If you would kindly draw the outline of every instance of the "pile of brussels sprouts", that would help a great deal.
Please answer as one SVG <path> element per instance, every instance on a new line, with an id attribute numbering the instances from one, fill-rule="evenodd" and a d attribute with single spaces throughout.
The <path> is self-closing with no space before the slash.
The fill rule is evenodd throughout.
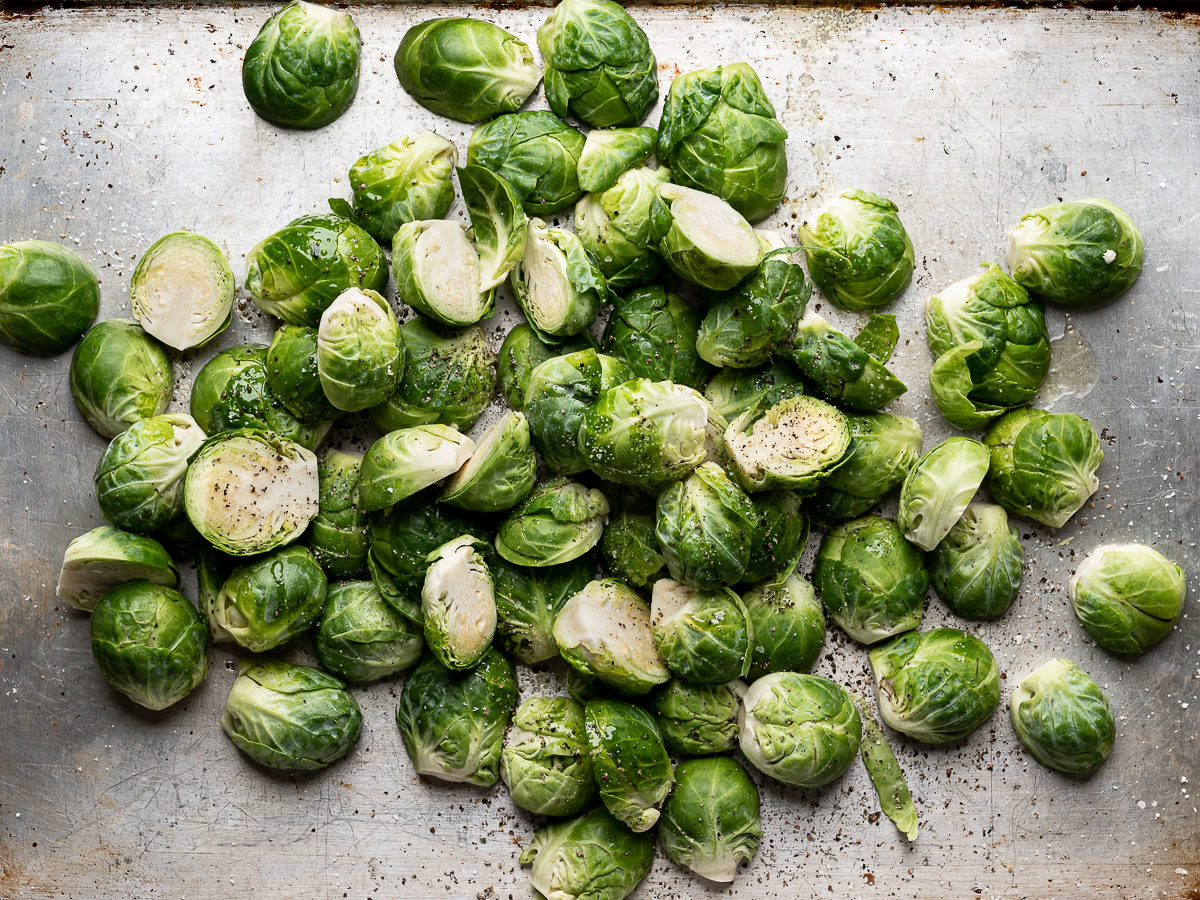
<path id="1" fill-rule="evenodd" d="M 96 499 L 107 522 L 67 546 L 57 596 L 90 614 L 94 659 L 112 687 L 151 710 L 178 703 L 206 677 L 210 641 L 246 650 L 220 725 L 251 760 L 274 769 L 317 770 L 351 751 L 363 717 L 348 687 L 407 671 L 395 715 L 400 737 L 419 774 L 487 787 L 502 779 L 518 806 L 549 818 L 520 857 L 545 896 L 624 898 L 651 868 L 656 832 L 665 855 L 709 879 L 729 883 L 762 839 L 757 786 L 737 759 L 788 786 L 817 789 L 838 779 L 861 754 L 885 812 L 911 841 L 918 816 L 899 764 L 866 702 L 812 671 L 831 621 L 868 652 L 882 722 L 925 745 L 960 741 L 989 720 L 1001 700 L 1001 668 L 983 639 L 957 627 L 920 630 L 929 585 L 954 615 L 973 622 L 1003 616 L 1018 598 L 1026 560 L 1011 514 L 1061 529 L 1098 488 L 1099 438 L 1084 418 L 1031 408 L 1051 363 L 1043 302 L 1088 306 L 1120 296 L 1141 272 L 1142 238 L 1125 213 L 1101 200 L 1061 203 L 1026 214 L 1010 235 L 1007 273 L 992 263 L 926 300 L 931 392 L 950 423 L 987 434 L 953 437 L 926 451 L 918 423 L 883 409 L 908 389 L 886 366 L 899 338 L 894 316 L 879 313 L 909 286 L 915 253 L 893 202 L 862 190 L 845 191 L 805 218 L 795 237 L 751 225 L 779 207 L 786 184 L 785 132 L 753 68 L 741 62 L 675 77 L 657 130 L 641 124 L 658 97 L 657 65 L 644 31 L 612 0 L 562 0 L 537 32 L 544 72 L 525 43 L 497 26 L 467 17 L 428 20 L 406 33 L 394 60 L 402 89 L 433 112 L 478 125 L 460 169 L 455 145 L 432 132 L 400 137 L 352 164 L 350 198 L 291 222 L 249 251 L 244 286 L 261 311 L 282 320 L 269 345 L 241 344 L 216 353 L 196 376 L 186 412 L 171 413 L 174 351 L 202 346 L 229 325 L 236 283 L 222 252 L 206 237 L 169 233 L 145 252 L 131 278 L 132 319 L 99 322 L 96 274 L 73 251 L 37 240 L 0 247 L 0 338 L 22 353 L 58 353 L 76 342 L 69 387 L 82 416 L 110 442 L 95 470 Z M 321 127 L 342 114 L 357 92 L 359 34 L 348 14 L 298 1 L 272 15 L 244 57 L 245 94 L 260 116 L 293 128 Z M 1101 546 L 1074 573 L 1069 594 L 1086 632 L 1111 652 L 1140 654 L 1167 635 L 1181 615 L 1183 572 L 1148 546 Z M 1114 716 L 1100 687 L 1072 661 L 1052 659 L 1019 683 L 1010 702 L 1015 732 L 1039 764 L 1081 776 L 1101 766 L 1115 741 Z M 568 696 L 519 698 L 513 660 L 533 667 L 560 658 Z M 363 455 L 324 445 L 344 414 L 366 412 L 382 433 Z M 506 281 L 525 317 L 494 353 L 482 327 Z M 809 279 L 834 306 L 871 315 L 853 338 L 816 314 Z M 292 665 L 270 654 L 307 634 L 320 668 Z M 811 583 L 796 572 L 813 521 L 824 527 Z M 179 592 L 182 556 L 197 567 L 196 602 Z M 551 111 L 518 111 L 543 78 Z M 471 227 L 449 219 L 456 173 Z M 474 428 L 498 391 L 508 408 L 485 429 Z M 389 273 L 408 316 L 401 322 L 388 295 Z M 872 511 L 898 490 L 894 520 Z M 575 205 L 574 229 L 547 219 Z"/>

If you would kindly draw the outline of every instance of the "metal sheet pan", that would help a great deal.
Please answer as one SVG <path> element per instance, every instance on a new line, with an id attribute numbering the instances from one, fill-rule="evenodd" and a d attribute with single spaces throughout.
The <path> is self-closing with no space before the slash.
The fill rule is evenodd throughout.
<path id="1" fill-rule="evenodd" d="M 1195 19 L 1141 11 L 950 9 L 835 10 L 756 5 L 635 7 L 662 65 L 663 87 L 674 72 L 741 59 L 756 65 L 791 134 L 789 200 L 776 218 L 783 228 L 841 186 L 862 186 L 896 199 L 918 251 L 917 279 L 897 307 L 903 338 L 895 366 L 912 389 L 896 406 L 922 423 L 928 445 L 948 433 L 929 397 L 921 308 L 924 295 L 1001 256 L 1004 231 L 1026 209 L 1063 197 L 1104 196 L 1127 208 L 1145 231 L 1146 273 L 1130 296 L 1096 313 L 1049 316 L 1056 364 L 1041 405 L 1086 414 L 1105 438 L 1101 490 L 1076 520 L 1057 534 L 1021 523 L 1029 567 L 1019 603 L 1004 620 L 976 629 L 994 649 L 1011 684 L 1051 655 L 1075 658 L 1107 689 L 1119 718 L 1117 748 L 1101 773 L 1081 783 L 1038 768 L 1019 748 L 1003 710 L 963 745 L 939 751 L 897 741 L 921 815 L 921 839 L 908 848 L 879 810 L 861 766 L 823 792 L 796 792 L 763 782 L 765 838 L 754 863 L 729 890 L 702 883 L 660 857 L 637 898 L 968 897 L 1200 898 L 1200 644 L 1194 593 L 1177 633 L 1141 660 L 1116 659 L 1089 643 L 1071 615 L 1064 584 L 1079 559 L 1101 541 L 1142 540 L 1162 548 L 1200 584 L 1197 446 L 1200 441 L 1200 33 Z M 209 681 L 175 709 L 151 715 L 126 703 L 104 684 L 91 661 L 87 620 L 53 597 L 61 552 L 71 537 L 101 522 L 89 480 L 104 443 L 78 416 L 66 388 L 69 355 L 38 360 L 0 352 L 0 896 L 528 898 L 533 894 L 516 858 L 535 826 L 499 789 L 481 791 L 418 781 L 391 720 L 399 680 L 356 690 L 367 716 L 363 740 L 351 758 L 312 778 L 288 779 L 251 768 L 217 726 L 235 657 L 217 650 Z M 432 127 L 465 147 L 469 127 L 433 118 L 399 91 L 390 61 L 401 34 L 417 20 L 464 8 L 425 4 L 361 7 L 355 14 L 364 38 L 362 91 L 349 113 L 318 133 L 281 132 L 253 116 L 240 92 L 239 59 L 268 9 L 226 6 L 77 9 L 0 17 L 0 239 L 54 238 L 80 251 L 102 274 L 103 316 L 126 315 L 130 264 L 160 233 L 185 227 L 215 238 L 241 274 L 247 249 L 279 225 L 348 192 L 344 174 L 357 155 L 401 133 Z M 272 326 L 242 296 L 233 327 L 209 350 L 183 357 L 175 405 L 183 405 L 192 371 L 215 350 L 244 340 L 268 340 Z M 869 693 L 867 656 L 833 629 L 817 671 Z M 471 9 L 532 42 L 544 8 Z M 524 692 L 555 686 L 554 672 L 523 676 Z M 514 320 L 507 305 L 488 328 L 497 343 Z M 949 620 L 931 598 L 928 624 Z"/>

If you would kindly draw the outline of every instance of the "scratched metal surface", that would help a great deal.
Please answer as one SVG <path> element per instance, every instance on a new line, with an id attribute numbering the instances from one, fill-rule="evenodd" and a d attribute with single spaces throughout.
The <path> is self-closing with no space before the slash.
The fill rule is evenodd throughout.
<path id="1" fill-rule="evenodd" d="M 636 8 L 662 65 L 664 90 L 671 72 L 745 59 L 756 65 L 789 130 L 790 198 L 777 220 L 784 227 L 839 186 L 860 185 L 898 200 L 920 258 L 915 283 L 896 307 L 904 338 L 894 365 L 912 388 L 896 407 L 923 423 L 928 447 L 947 433 L 928 395 L 921 299 L 1001 254 L 1004 231 L 1026 209 L 1063 197 L 1104 196 L 1127 208 L 1145 231 L 1146 273 L 1130 296 L 1097 313 L 1049 316 L 1056 363 L 1041 404 L 1086 414 L 1106 438 L 1101 490 L 1083 513 L 1057 534 L 1021 523 L 1029 563 L 1020 601 L 1003 621 L 976 628 L 995 651 L 1010 685 L 1049 656 L 1069 655 L 1106 688 L 1119 718 L 1119 742 L 1104 770 L 1078 783 L 1033 765 L 1017 744 L 1004 710 L 962 745 L 941 751 L 896 741 L 918 803 L 922 834 L 907 848 L 879 809 L 861 766 L 822 792 L 796 792 L 763 782 L 765 838 L 753 864 L 729 890 L 703 883 L 660 857 L 637 898 L 970 897 L 1200 897 L 1200 697 L 1200 645 L 1194 592 L 1179 630 L 1142 660 L 1119 660 L 1091 645 L 1075 622 L 1063 586 L 1078 559 L 1102 540 L 1145 540 L 1183 564 L 1195 586 L 1200 385 L 1200 72 L 1197 22 L 1142 12 L 952 10 L 822 11 L 752 6 Z M 104 443 L 77 415 L 65 385 L 69 358 L 33 359 L 0 349 L 0 896 L 530 898 L 532 892 L 516 858 L 535 826 L 504 794 L 418 781 L 391 718 L 399 679 L 355 690 L 365 712 L 365 736 L 350 758 L 313 778 L 287 779 L 251 767 L 217 726 L 234 658 L 217 649 L 208 682 L 173 710 L 152 715 L 125 702 L 104 684 L 90 659 L 88 621 L 52 595 L 62 550 L 72 536 L 101 522 L 89 480 Z M 398 90 L 390 58 L 405 28 L 451 7 L 366 7 L 355 13 L 364 38 L 362 93 L 345 117 L 319 133 L 284 133 L 253 117 L 240 92 L 239 61 L 266 8 L 94 9 L 0 18 L 0 239 L 60 239 L 92 261 L 103 279 L 103 316 L 126 315 L 130 264 L 162 232 L 187 227 L 218 240 L 241 276 L 245 251 L 274 228 L 347 192 L 344 172 L 360 153 L 404 132 L 432 126 L 465 147 L 468 127 L 432 117 Z M 176 405 L 184 404 L 191 373 L 213 351 L 244 340 L 267 340 L 272 327 L 242 297 L 233 327 L 208 351 L 182 359 Z M 859 690 L 870 690 L 866 654 L 833 631 L 817 670 Z M 480 11 L 533 43 L 542 8 Z M 523 676 L 523 693 L 557 686 L 554 672 Z M 491 324 L 496 341 L 513 322 L 508 307 Z M 950 618 L 931 597 L 928 624 Z"/>

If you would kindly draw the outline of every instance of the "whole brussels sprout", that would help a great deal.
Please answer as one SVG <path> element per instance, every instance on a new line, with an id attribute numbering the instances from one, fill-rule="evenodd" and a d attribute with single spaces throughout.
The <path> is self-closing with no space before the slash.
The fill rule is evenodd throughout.
<path id="1" fill-rule="evenodd" d="M 518 110 L 536 88 L 542 74 L 528 46 L 509 32 L 489 22 L 465 17 L 447 17 L 427 20 L 410 28 L 405 34 L 395 55 L 394 67 L 402 88 L 420 104 L 435 113 L 464 122 L 478 122 Z"/>
<path id="2" fill-rule="evenodd" d="M 751 584 L 779 575 L 782 582 L 794 570 L 807 544 L 809 533 L 809 522 L 798 495 L 790 491 L 774 491 L 756 494 L 750 498 L 755 511 L 755 526 L 750 541 L 750 553 L 741 584 Z"/>
<path id="3" fill-rule="evenodd" d="M 775 359 L 771 365 L 753 369 L 724 368 L 705 387 L 705 397 L 720 416 L 731 421 L 749 410 L 770 408 L 786 398 L 802 395 L 805 391 L 803 382 L 799 374 L 787 360 Z"/>
<path id="4" fill-rule="evenodd" d="M 592 578 L 595 568 L 584 558 L 564 564 L 537 568 L 510 565 L 502 560 L 493 560 L 490 565 L 498 617 L 495 636 L 505 650 L 526 664 L 532 665 L 558 656 L 558 648 L 553 635 L 554 620 L 562 606 L 572 597 L 584 589 Z"/>
<path id="5" fill-rule="evenodd" d="M 696 333 L 700 323 L 700 315 L 681 297 L 656 285 L 637 288 L 623 297 L 614 297 L 614 305 L 601 341 L 602 350 L 624 361 L 636 377 L 657 381 L 669 381 L 699 390 L 707 381 L 710 370 L 696 351 Z"/>
<path id="6" fill-rule="evenodd" d="M 88 331 L 73 353 L 70 368 L 69 383 L 72 396 L 79 411 L 95 431 L 107 438 L 114 438 L 134 423 L 166 412 L 173 388 L 173 365 L 163 347 L 146 335 L 145 331 L 132 320 L 112 319 L 98 323 Z"/>
<path id="7" fill-rule="evenodd" d="M 531 883 L 540 894 L 560 900 L 624 900 L 650 872 L 654 858 L 654 837 L 648 833 L 634 834 L 604 808 L 600 807 L 572 820 L 552 822 L 539 828 L 530 844 L 520 855 L 521 866 L 532 863 Z"/>
<path id="8" fill-rule="evenodd" d="M 242 660 L 221 720 L 222 728 L 239 749 L 260 765 L 282 770 L 311 771 L 321 769 L 344 756 L 353 748 L 361 735 L 362 715 L 357 702 L 341 680 L 318 669 L 290 664 L 271 657 Z"/>
<path id="9" fill-rule="evenodd" d="M 830 618 L 855 640 L 868 645 L 920 626 L 930 578 L 922 554 L 906 540 L 895 522 L 878 516 L 865 516 L 834 527 L 823 538 L 815 562 L 814 577 L 817 592 Z"/>
<path id="10" fill-rule="evenodd" d="M 664 662 L 673 674 L 691 683 L 725 684 L 748 673 L 754 639 L 752 626 L 746 609 L 740 598 L 728 588 L 707 590 L 692 588 L 666 577 L 655 583 L 652 595 L 651 620 L 655 646 Z"/>
<path id="11" fill-rule="evenodd" d="M 809 396 L 790 396 L 765 409 L 753 407 L 733 421 L 725 433 L 725 443 L 739 483 L 748 491 L 787 488 L 810 493 L 845 460 L 851 444 L 850 428 L 845 415 L 829 404 Z"/>
<path id="12" fill-rule="evenodd" d="M 751 660 L 747 676 L 751 680 L 777 672 L 806 672 L 812 669 L 825 642 L 825 619 L 823 609 L 810 582 L 791 574 L 780 584 L 767 582 L 751 589 L 743 597 L 753 636 Z"/>
<path id="13" fill-rule="evenodd" d="M 927 551 L 933 551 L 959 520 L 988 472 L 989 452 L 979 441 L 953 435 L 922 455 L 906 475 L 901 490 L 897 515 L 897 523 L 908 540 Z"/>
<path id="14" fill-rule="evenodd" d="M 813 384 L 818 392 L 830 400 L 855 410 L 866 411 L 877 410 L 907 392 L 907 387 L 864 347 L 833 327 L 813 309 L 809 309 L 798 323 L 793 337 L 791 360 Z"/>
<path id="15" fill-rule="evenodd" d="M 717 196 L 680 185 L 666 183 L 655 186 L 656 201 L 650 208 L 650 230 L 655 240 L 655 247 L 673 271 L 686 281 L 714 291 L 729 290 L 754 271 L 762 261 L 765 251 L 752 227 L 733 206 Z"/>
<path id="16" fill-rule="evenodd" d="M 595 699 L 585 705 L 586 734 L 590 749 L 594 775 L 604 807 L 636 833 L 649 830 L 659 819 L 658 805 L 666 798 L 674 783 L 672 765 L 653 716 L 641 707 L 621 700 Z"/>
<path id="17" fill-rule="evenodd" d="M 594 128 L 635 125 L 645 117 L 658 99 L 657 63 L 646 34 L 622 6 L 613 0 L 563 0 L 550 14 L 538 31 L 538 45 L 546 64 L 545 87 L 547 100 L 552 110 L 561 118 L 571 114 Z"/>
<path id="18" fill-rule="evenodd" d="M 822 787 L 841 776 L 857 756 L 862 736 L 862 725 L 858 710 L 847 692 L 834 682 L 824 677 L 790 672 L 776 672 L 758 679 L 746 690 L 739 715 L 740 749 L 748 761 L 763 773 L 785 784 L 802 788 Z"/>
<path id="19" fill-rule="evenodd" d="M 319 496 L 317 516 L 312 520 L 306 539 L 316 559 L 330 578 L 344 578 L 357 576 L 365 572 L 368 552 L 367 514 L 360 508 L 357 489 L 362 455 L 330 449 L 324 452 L 318 459 Z"/>
<path id="20" fill-rule="evenodd" d="M 600 539 L 610 506 L 600 490 L 590 489 L 579 483 L 556 479 L 540 485 L 500 524 L 495 541 L 496 550 L 502 558 L 511 563 L 533 567 L 544 567 L 569 562 L 589 552 Z"/>
<path id="21" fill-rule="evenodd" d="M 758 790 L 743 767 L 732 758 L 719 756 L 688 760 L 680 764 L 675 773 L 676 785 L 664 804 L 659 832 L 664 851 L 670 859 L 711 881 L 726 883 L 734 881 L 739 864 L 752 860 L 762 836 Z"/>
<path id="22" fill-rule="evenodd" d="M 313 648 L 322 667 L 350 681 L 359 682 L 374 681 L 408 668 L 420 658 L 423 645 L 421 633 L 414 624 L 391 608 L 371 581 L 355 580 L 335 583 L 329 586 L 325 605 L 321 618 L 313 632 Z"/>
<path id="23" fill-rule="evenodd" d="M 655 646 L 649 605 L 626 585 L 614 579 L 592 581 L 563 604 L 554 621 L 553 634 L 560 653 L 569 664 L 586 676 L 593 676 L 627 694 L 644 695 L 657 685 L 669 680 L 670 675 Z"/>
<path id="24" fill-rule="evenodd" d="M 94 475 L 97 500 L 103 515 L 114 525 L 125 530 L 145 533 L 161 531 L 180 515 L 183 509 L 183 482 L 190 458 L 205 441 L 205 434 L 190 416 L 180 413 L 172 413 L 141 420 L 113 439 L 98 462 Z"/>
<path id="25" fill-rule="evenodd" d="M 545 111 L 526 111 L 502 115 L 478 127 L 471 136 L 468 146 L 468 163 L 492 170 L 513 187 L 527 214 L 544 217 L 560 212 L 575 203 L 583 193 L 579 185 L 577 169 L 585 140 L 582 134 L 553 113 Z"/>
<path id="26" fill-rule="evenodd" d="M 1141 654 L 1167 636 L 1180 618 L 1186 587 L 1183 570 L 1154 549 L 1141 544 L 1099 545 L 1078 568 L 1069 582 L 1069 592 L 1075 613 L 1087 632 L 1101 646 L 1116 653 Z"/>
<path id="27" fill-rule="evenodd" d="M 134 581 L 108 589 L 94 606 L 91 618 L 91 638 L 92 650 L 100 672 L 112 687 L 146 709 L 161 710 L 182 699 L 204 680 L 208 666 L 208 636 L 205 624 L 189 600 L 182 594 L 168 587 L 146 581 Z"/>
<path id="28" fill-rule="evenodd" d="M 76 253 L 56 243 L 45 241 L 23 241 L 0 245 L 0 341 L 23 353 L 48 355 L 59 353 L 78 341 L 94 320 L 99 310 L 99 286 L 97 276 L 89 264 Z"/>
<path id="29" fill-rule="evenodd" d="M 578 176 L 581 188 L 589 192 L 603 192 L 612 187 L 621 175 L 632 167 L 641 165 L 652 154 L 657 138 L 657 130 L 649 127 L 594 129 L 587 134 L 578 165 Z"/>
<path id="30" fill-rule="evenodd" d="M 653 709 L 665 746 L 673 753 L 683 756 L 700 756 L 731 751 L 736 746 L 738 733 L 737 721 L 741 697 L 747 687 L 742 681 L 734 681 L 721 685 L 689 683 L 678 678 L 673 679 L 655 691 L 652 700 Z"/>
<path id="31" fill-rule="evenodd" d="M 642 166 L 623 172 L 611 187 L 601 193 L 588 193 L 578 201 L 575 210 L 575 229 L 584 246 L 592 255 L 606 277 L 610 291 L 620 291 L 652 280 L 660 271 L 662 261 L 656 250 L 657 237 L 650 216 L 657 203 L 656 187 L 669 181 L 670 173 L 666 168 L 652 169 Z"/>
<path id="32" fill-rule="evenodd" d="M 305 632 L 317 619 L 325 606 L 327 594 L 327 577 L 308 548 L 294 545 L 272 551 L 235 568 L 223 585 L 207 614 L 216 642 L 234 642 L 255 653 L 272 649 Z"/>
<path id="33" fill-rule="evenodd" d="M 179 586 L 179 572 L 166 550 L 154 539 L 104 525 L 78 536 L 69 543 L 65 551 L 56 589 L 56 596 L 77 609 L 91 611 L 102 595 L 111 588 L 132 581 L 144 581 L 174 589 Z"/>
<path id="34" fill-rule="evenodd" d="M 499 351 L 497 372 L 500 390 L 507 405 L 514 410 L 523 411 L 526 392 L 532 371 L 539 365 L 549 359 L 589 349 L 592 345 L 590 336 L 585 333 L 568 339 L 557 345 L 552 345 L 542 340 L 528 323 L 522 322 L 509 331 Z"/>
<path id="35" fill-rule="evenodd" d="M 994 500 L 1012 514 L 1025 516 L 1053 528 L 1060 528 L 1083 506 L 1100 485 L 1096 472 L 1104 456 L 1096 432 L 1087 420 L 1070 413 L 1052 413 L 1025 407 L 1005 414 L 989 430 L 982 443 L 991 451 L 986 485 Z"/>
<path id="36" fill-rule="evenodd" d="M 923 438 L 919 424 L 914 419 L 883 412 L 847 413 L 852 436 L 850 450 L 843 464 L 827 477 L 813 496 L 806 501 L 806 508 L 816 519 L 827 522 L 839 522 L 860 516 L 875 506 L 894 488 L 899 485 L 920 457 Z"/>
<path id="37" fill-rule="evenodd" d="M 1140 232 L 1132 220 L 1123 210 L 1104 200 L 1088 199 L 1054 204 L 1026 213 L 1008 235 L 1007 264 L 1016 281 L 1038 299 L 1074 307 L 1091 307 L 1111 301 L 1126 292 L 1138 280 L 1143 264 L 1143 240 Z"/>
<path id="38" fill-rule="evenodd" d="M 590 328 L 607 293 L 605 278 L 595 261 L 572 231 L 547 226 L 541 219 L 531 218 L 528 224 L 523 256 L 512 269 L 509 276 L 515 298 L 533 330 L 545 341 L 555 341 L 576 335 Z"/>
<path id="39" fill-rule="evenodd" d="M 652 509 L 625 502 L 617 512 L 611 515 L 603 533 L 599 546 L 606 566 L 612 574 L 638 588 L 645 588 L 666 574 L 666 561 L 655 533 L 655 519 Z"/>
<path id="40" fill-rule="evenodd" d="M 131 309 L 146 332 L 168 346 L 181 351 L 204 345 L 230 325 L 236 288 L 235 278 L 222 251 L 209 238 L 186 232 L 174 232 L 162 237 L 143 253 L 132 275 L 129 293 Z"/>
<path id="41" fill-rule="evenodd" d="M 993 504 L 971 503 L 960 518 L 929 556 L 931 580 L 938 595 L 954 613 L 968 619 L 990 619 L 1003 615 L 1017 598 L 1023 574 L 1025 554 L 1015 526 L 1011 526 L 1003 508 Z"/>
<path id="42" fill-rule="evenodd" d="M 1114 717 L 1108 700 L 1099 686 L 1084 670 L 1068 659 L 1058 658 L 1044 663 L 1021 681 L 1013 692 L 1010 703 L 1011 720 L 1021 742 L 1037 761 L 1048 768 L 1074 775 L 1087 776 L 1099 769 L 1111 752 L 1116 735 Z"/>
<path id="43" fill-rule="evenodd" d="M 436 502 L 430 493 L 415 496 L 368 516 L 368 532 L 370 543 L 368 562 L 372 575 L 386 602 L 418 625 L 422 624 L 421 593 L 427 567 L 427 557 L 433 550 L 460 535 L 468 533 L 479 524 L 469 520 L 456 510 Z"/>
<path id="44" fill-rule="evenodd" d="M 487 545 L 469 533 L 447 542 L 430 553 L 427 560 L 428 566 L 422 590 L 422 607 L 426 645 L 444 667 L 456 670 L 469 669 L 476 665 L 490 649 L 497 623 L 497 612 L 491 575 L 483 553 Z"/>
<path id="45" fill-rule="evenodd" d="M 798 235 L 805 250 L 810 274 L 824 296 L 841 309 L 858 312 L 874 310 L 888 305 L 905 290 L 911 281 L 915 259 L 912 243 L 897 214 L 898 207 L 891 201 L 877 194 L 855 189 L 845 191 L 808 216 L 798 228 Z"/>
<path id="46" fill-rule="evenodd" d="M 1000 670 L 990 650 L 979 638 L 956 629 L 942 627 L 923 632 L 910 631 L 870 650 L 869 656 L 876 683 L 877 700 L 881 717 L 888 726 L 923 743 L 944 744 L 965 738 L 990 718 L 1000 700 Z"/>
<path id="47" fill-rule="evenodd" d="M 317 354 L 318 348 L 318 334 L 316 329 L 306 326 L 284 325 L 277 329 L 267 352 L 265 363 L 266 382 L 269 396 L 274 398 L 301 423 L 318 426 L 333 421 L 342 413 L 330 403 L 322 387 L 318 372 Z M 245 357 L 247 361 L 255 355 L 247 353 Z"/>
<path id="48" fill-rule="evenodd" d="M 449 426 L 437 424 L 395 430 L 375 441 L 367 451 L 360 469 L 359 498 L 361 508 L 370 511 L 383 509 L 412 495 L 454 473 L 470 458 L 476 446 L 472 440 Z"/>
<path id="49" fill-rule="evenodd" d="M 672 168 L 677 183 L 720 196 L 750 222 L 765 218 L 777 209 L 783 198 L 787 183 L 786 130 L 778 121 L 774 109 L 752 67 L 744 62 L 675 76 L 667 95 L 659 128 L 657 156 Z"/>
<path id="50" fill-rule="evenodd" d="M 387 301 L 377 292 L 350 288 L 341 294 L 323 313 L 318 331 L 317 367 L 322 389 L 332 405 L 341 411 L 356 412 L 377 405 L 389 397 L 401 378 L 404 358 L 398 321 Z"/>
<path id="51" fill-rule="evenodd" d="M 528 422 L 520 412 L 509 412 L 486 431 L 477 443 L 474 453 L 448 481 L 439 499 L 443 502 L 469 510 L 481 512 L 495 512 L 509 509 L 528 496 L 536 481 L 537 460 L 531 445 Z"/>
<path id="52" fill-rule="evenodd" d="M 486 788 L 497 781 L 503 737 L 517 703 L 518 692 L 514 667 L 497 649 L 490 649 L 476 667 L 466 670 L 452 670 L 445 667 L 432 655 L 427 655 L 405 680 L 396 712 L 396 723 L 415 770 L 420 774 L 451 782 L 466 782 Z"/>
<path id="53" fill-rule="evenodd" d="M 500 758 L 500 774 L 514 803 L 521 808 L 540 815 L 568 816 L 577 814 L 595 804 L 598 792 L 593 773 L 582 705 L 568 698 L 531 697 L 518 707 L 503 745 Z"/>
<path id="54" fill-rule="evenodd" d="M 346 218 L 333 214 L 302 216 L 263 240 L 248 253 L 245 286 L 255 304 L 266 314 L 275 316 L 290 324 L 317 328 L 323 311 L 348 287 L 381 291 L 386 288 L 388 277 L 387 262 L 380 247 L 366 231 Z"/>
<path id="55" fill-rule="evenodd" d="M 188 466 L 183 485 L 183 501 L 187 517 L 202 537 L 221 551 L 236 556 L 247 556 L 265 552 L 298 539 L 319 511 L 319 487 L 318 466 L 315 454 L 272 433 L 244 429 L 219 434 L 202 443 Z"/>
<path id="56" fill-rule="evenodd" d="M 716 463 L 706 462 L 691 472 L 684 481 L 673 483 L 659 494 L 657 501 L 655 532 L 673 578 L 686 584 L 702 588 L 713 588 L 737 583 L 745 576 L 758 517 L 755 505 Z"/>
<path id="57" fill-rule="evenodd" d="M 525 396 L 524 411 L 529 421 L 533 441 L 549 469 L 567 475 L 587 470 L 589 464 L 580 451 L 578 437 L 586 413 L 603 392 L 628 380 L 633 375 L 623 361 L 588 349 L 548 359 L 536 367 L 530 374 Z"/>
<path id="58" fill-rule="evenodd" d="M 317 129 L 336 121 L 349 107 L 358 91 L 360 62 L 360 33 L 349 13 L 298 0 L 280 9 L 269 18 L 247 50 L 243 61 L 242 78 L 245 97 L 258 115 L 274 124 L 289 128 Z"/>

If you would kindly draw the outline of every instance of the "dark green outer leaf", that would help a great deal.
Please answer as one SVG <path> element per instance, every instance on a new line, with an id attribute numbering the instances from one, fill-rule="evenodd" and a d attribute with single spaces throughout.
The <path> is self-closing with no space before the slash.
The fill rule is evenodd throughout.
<path id="1" fill-rule="evenodd" d="M 24 241 L 0 246 L 0 340 L 22 353 L 55 354 L 74 344 L 93 322 L 99 310 L 99 286 L 95 272 L 78 254 L 55 243 L 44 241 Z"/>
<path id="2" fill-rule="evenodd" d="M 69 379 L 71 393 L 78 409 L 91 426 L 104 437 L 113 438 L 134 422 L 166 412 L 173 388 L 173 365 L 165 349 L 132 320 L 108 319 L 92 327 L 77 346 L 71 360 Z"/>
<path id="3" fill-rule="evenodd" d="M 601 340 L 601 350 L 625 361 L 634 375 L 656 381 L 671 381 L 699 389 L 707 380 L 711 369 L 696 353 L 696 335 L 701 317 L 684 299 L 656 285 L 634 289 L 623 298 L 615 298 L 614 308 Z"/>
<path id="4" fill-rule="evenodd" d="M 592 578 L 595 569 L 587 560 L 579 559 L 564 564 L 541 568 L 516 566 L 499 559 L 491 559 L 490 564 L 498 616 L 497 636 L 504 649 L 524 663 L 531 665 L 559 655 L 552 632 L 554 617 L 565 602 L 585 587 Z"/>
<path id="5" fill-rule="evenodd" d="M 267 385 L 271 394 L 294 416 L 302 422 L 314 425 L 332 421 L 342 415 L 326 398 L 318 376 L 316 359 L 317 345 L 317 330 L 310 327 L 285 324 L 277 330 L 267 351 L 265 365 Z"/>
<path id="6" fill-rule="evenodd" d="M 582 134 L 549 111 L 529 111 L 500 116 L 475 130 L 468 145 L 468 164 L 485 166 L 507 180 L 521 198 L 527 214 L 545 217 L 566 209 L 584 194 L 578 183 L 577 164 L 585 142 Z"/>

